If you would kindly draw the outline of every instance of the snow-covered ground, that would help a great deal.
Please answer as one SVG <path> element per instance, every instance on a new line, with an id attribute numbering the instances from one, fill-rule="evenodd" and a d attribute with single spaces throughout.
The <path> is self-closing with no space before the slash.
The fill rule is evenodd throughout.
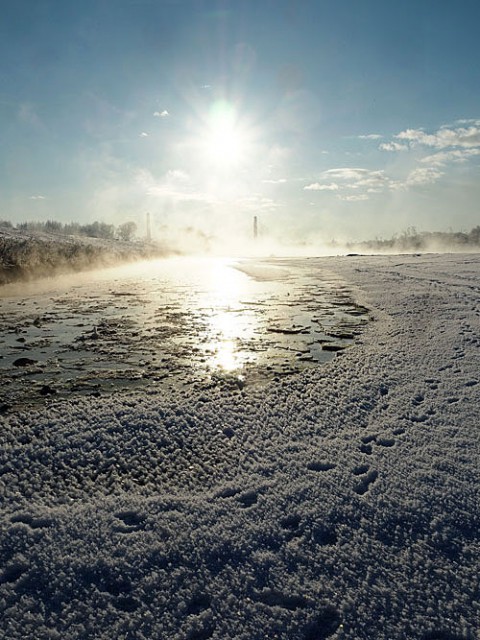
<path id="1" fill-rule="evenodd" d="M 27 281 L 40 277 L 48 277 L 60 273 L 69 273 L 104 267 L 121 263 L 166 255 L 167 251 L 160 245 L 78 236 L 71 236 L 37 231 L 33 232 L 0 226 L 0 285 L 18 281 Z"/>
<path id="2" fill-rule="evenodd" d="M 353 257 L 276 261 L 274 266 L 307 270 L 321 283 L 333 273 L 354 288 L 357 303 L 368 307 L 374 317 L 355 344 L 326 363 L 256 386 L 181 386 L 166 393 L 132 391 L 96 398 L 77 398 L 52 403 L 36 411 L 17 411 L 0 416 L 0 490 L 2 497 L 0 552 L 0 637 L 8 639 L 84 639 L 260 640 L 385 639 L 451 640 L 480 638 L 480 521 L 478 419 L 480 404 L 480 255 L 449 255 Z"/>

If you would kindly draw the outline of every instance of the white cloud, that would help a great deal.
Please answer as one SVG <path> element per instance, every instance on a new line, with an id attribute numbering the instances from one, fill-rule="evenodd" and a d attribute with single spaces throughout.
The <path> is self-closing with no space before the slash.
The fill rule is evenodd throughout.
<path id="1" fill-rule="evenodd" d="M 168 111 L 166 109 L 162 111 L 156 111 L 152 114 L 156 117 L 165 118 L 169 116 L 170 115 Z"/>
<path id="2" fill-rule="evenodd" d="M 405 180 L 392 180 L 389 185 L 392 190 L 404 190 L 410 187 L 414 187 L 426 185 L 430 185 L 438 181 L 445 173 L 434 167 L 417 167 L 408 174 Z"/>
<path id="3" fill-rule="evenodd" d="M 287 182 L 288 181 L 284 178 L 279 178 L 281 179 L 266 179 L 262 180 L 262 183 L 269 184 L 282 184 Z"/>
<path id="4" fill-rule="evenodd" d="M 343 167 L 341 168 L 330 169 L 323 172 L 321 176 L 347 181 L 351 180 L 356 181 L 362 179 L 366 176 L 370 174 L 369 170 L 361 168 L 355 168 Z"/>
<path id="5" fill-rule="evenodd" d="M 334 183 L 326 184 L 321 184 L 317 182 L 311 184 L 304 187 L 304 190 L 321 191 L 335 191 L 339 189 L 339 188 L 338 184 Z"/>
<path id="6" fill-rule="evenodd" d="M 437 181 L 444 173 L 433 167 L 421 167 L 415 169 L 409 174 L 405 183 L 405 186 L 415 186 L 420 185 L 431 184 Z"/>
<path id="7" fill-rule="evenodd" d="M 394 138 L 407 141 L 411 146 L 421 145 L 439 148 L 458 147 L 468 148 L 480 146 L 480 126 L 476 125 L 474 126 L 454 128 L 441 128 L 436 132 L 432 134 L 427 134 L 421 129 L 408 129 L 397 134 Z"/>
<path id="8" fill-rule="evenodd" d="M 34 195 L 29 197 L 31 198 L 29 199 L 34 200 L 42 200 L 46 199 L 45 196 L 41 195 Z"/>
<path id="9" fill-rule="evenodd" d="M 439 152 L 421 159 L 421 163 L 426 163 L 434 167 L 439 167 L 444 166 L 449 163 L 464 163 L 470 158 L 474 156 L 480 155 L 480 148 L 474 148 L 472 149 L 459 149 Z"/>
<path id="10" fill-rule="evenodd" d="M 458 120 L 452 124 L 442 126 L 435 131 L 429 133 L 422 129 L 406 129 L 395 135 L 393 140 L 379 145 L 379 149 L 386 151 L 415 151 L 414 160 L 416 165 L 410 167 L 410 172 L 405 179 L 389 180 L 390 189 L 402 189 L 422 185 L 430 185 L 438 181 L 445 173 L 442 169 L 451 164 L 465 163 L 472 158 L 480 155 L 480 121 L 475 119 L 467 120 Z M 435 153 L 430 152 L 435 149 Z"/>
<path id="11" fill-rule="evenodd" d="M 342 181 L 345 188 L 353 189 L 364 188 L 381 188 L 388 185 L 389 179 L 385 174 L 384 170 L 372 170 L 360 168 L 339 168 L 328 170 L 321 175 L 326 178 L 333 178 Z"/>
<path id="12" fill-rule="evenodd" d="M 356 195 L 349 195 L 339 196 L 340 199 L 344 201 L 348 201 L 352 202 L 359 201 L 364 201 L 369 199 L 368 195 L 366 194 L 360 194 Z"/>
<path id="13" fill-rule="evenodd" d="M 372 170 L 360 168 L 342 167 L 340 168 L 330 169 L 322 173 L 321 177 L 325 182 L 318 181 L 305 186 L 303 190 L 314 191 L 336 191 L 340 192 L 339 198 L 346 200 L 364 200 L 370 197 L 366 194 L 379 193 L 390 185 L 390 178 L 386 176 L 384 170 Z M 355 190 L 362 193 L 355 194 L 355 197 L 346 197 L 342 192 L 350 191 Z"/>
<path id="14" fill-rule="evenodd" d="M 427 135 L 423 130 L 417 129 L 407 129 L 402 131 L 394 136 L 395 138 L 403 140 L 407 140 L 409 143 L 422 142 L 424 141 Z"/>
<path id="15" fill-rule="evenodd" d="M 455 121 L 455 124 L 459 124 L 464 125 L 469 124 L 473 125 L 480 126 L 480 120 L 478 119 L 459 119 Z"/>
<path id="16" fill-rule="evenodd" d="M 384 170 L 379 170 L 375 171 L 371 171 L 357 182 L 355 186 L 357 188 L 361 187 L 374 188 L 382 188 L 388 185 L 389 179 L 385 174 Z"/>
<path id="17" fill-rule="evenodd" d="M 379 149 L 381 150 L 388 151 L 404 151 L 409 149 L 408 145 L 403 144 L 395 142 L 389 142 L 387 143 L 383 143 L 379 145 Z"/>
<path id="18" fill-rule="evenodd" d="M 383 136 L 379 134 L 367 134 L 365 135 L 360 135 L 359 134 L 358 139 L 367 140 L 377 140 L 382 138 Z"/>
<path id="19" fill-rule="evenodd" d="M 149 135 L 149 134 L 145 132 L 141 132 L 139 135 L 139 137 L 148 137 Z"/>

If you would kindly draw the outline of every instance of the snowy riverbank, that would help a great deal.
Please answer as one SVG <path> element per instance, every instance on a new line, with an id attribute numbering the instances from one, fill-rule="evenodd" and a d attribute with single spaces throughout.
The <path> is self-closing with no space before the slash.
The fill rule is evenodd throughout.
<path id="1" fill-rule="evenodd" d="M 67 273 L 105 267 L 121 263 L 156 257 L 165 253 L 161 248 L 152 244 L 138 243 L 87 237 L 62 235 L 2 228 L 0 232 L 0 286 L 10 282 L 30 280 L 42 277 L 49 277 L 59 273 Z"/>
<path id="2" fill-rule="evenodd" d="M 450 640 L 479 637 L 480 606 L 478 588 L 480 547 L 478 414 L 480 407 L 480 258 L 477 254 L 333 258 L 288 261 L 289 268 L 307 265 L 320 281 L 328 270 L 355 287 L 358 303 L 368 306 L 374 317 L 357 344 L 325 364 L 273 382 L 262 388 L 181 388 L 170 393 L 130 393 L 58 403 L 36 411 L 1 416 L 0 490 L 4 499 L 1 517 L 0 630 L 4 638 L 96 638 L 242 639 L 320 640 L 324 638 Z"/>

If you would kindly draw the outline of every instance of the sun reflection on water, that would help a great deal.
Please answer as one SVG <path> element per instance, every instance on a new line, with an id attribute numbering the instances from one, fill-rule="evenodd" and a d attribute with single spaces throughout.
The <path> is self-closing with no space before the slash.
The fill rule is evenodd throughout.
<path id="1" fill-rule="evenodd" d="M 207 355 L 207 366 L 214 370 L 219 369 L 229 373 L 239 370 L 248 362 L 252 362 L 256 359 L 253 353 L 242 348 L 246 341 L 252 338 L 258 325 L 258 315 L 248 310 L 241 300 L 252 295 L 252 280 L 236 269 L 230 260 L 219 259 L 212 262 L 208 291 L 203 302 L 210 309 L 206 319 L 208 324 L 205 351 Z"/>

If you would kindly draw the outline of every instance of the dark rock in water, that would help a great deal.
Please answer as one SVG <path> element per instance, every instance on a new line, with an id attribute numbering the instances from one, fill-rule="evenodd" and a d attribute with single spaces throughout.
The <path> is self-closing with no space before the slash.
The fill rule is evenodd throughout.
<path id="1" fill-rule="evenodd" d="M 42 322 L 40 317 L 35 318 L 35 319 L 32 324 L 38 328 L 42 325 Z"/>
<path id="2" fill-rule="evenodd" d="M 37 364 L 38 361 L 30 358 L 24 357 L 22 357 L 17 359 L 13 362 L 13 366 L 20 367 L 25 367 Z"/>
<path id="3" fill-rule="evenodd" d="M 48 384 L 43 386 L 42 387 L 39 392 L 40 394 L 45 396 L 49 395 L 53 395 L 57 393 L 56 390 L 49 385 Z"/>
<path id="4" fill-rule="evenodd" d="M 322 345 L 322 349 L 325 351 L 334 352 L 340 351 L 344 349 L 344 346 L 336 344 L 327 343 Z"/>
<path id="5" fill-rule="evenodd" d="M 269 333 L 278 333 L 288 335 L 305 334 L 309 333 L 309 328 L 304 326 L 280 327 L 274 326 L 267 329 Z"/>
<path id="6" fill-rule="evenodd" d="M 3 402 L 0 402 L 0 415 L 7 413 L 11 407 L 12 406 L 7 403 Z"/>

